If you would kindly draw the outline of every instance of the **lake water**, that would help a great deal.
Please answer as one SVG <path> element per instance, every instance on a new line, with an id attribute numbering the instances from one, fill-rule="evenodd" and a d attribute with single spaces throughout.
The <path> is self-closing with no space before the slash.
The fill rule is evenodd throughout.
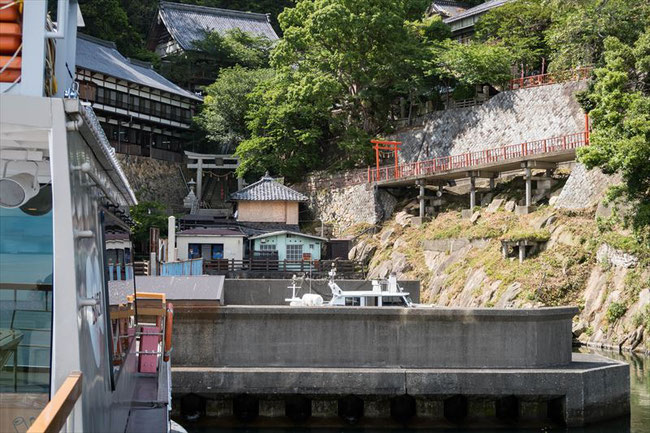
<path id="1" fill-rule="evenodd" d="M 630 363 L 631 397 L 630 395 L 631 411 L 630 419 L 621 419 L 606 423 L 600 423 L 582 428 L 544 428 L 522 429 L 501 428 L 495 429 L 472 428 L 471 433 L 529 433 L 533 432 L 554 433 L 566 432 L 573 433 L 650 433 L 650 357 L 628 354 L 620 355 L 616 353 L 583 349 L 579 350 L 583 352 L 593 352 Z M 342 433 L 394 433 L 423 432 L 423 429 L 390 428 L 382 429 L 361 429 L 352 427 L 327 429 L 294 427 L 290 428 L 230 428 L 226 429 L 210 426 L 210 420 L 204 420 L 200 426 L 184 423 L 185 427 L 189 433 Z M 443 429 L 425 429 L 437 433 L 457 433 L 464 430 L 459 428 Z"/>

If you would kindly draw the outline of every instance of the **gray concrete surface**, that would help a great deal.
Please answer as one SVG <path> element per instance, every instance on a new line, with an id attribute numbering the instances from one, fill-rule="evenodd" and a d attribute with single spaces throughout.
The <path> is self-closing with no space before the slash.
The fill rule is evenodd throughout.
<path id="1" fill-rule="evenodd" d="M 263 367 L 400 368 L 535 368 L 567 365 L 571 359 L 571 318 L 578 312 L 577 308 L 507 309 L 486 309 L 335 307 L 224 306 L 214 311 L 179 311 L 174 318 L 174 365 L 190 367 Z"/>
<path id="2" fill-rule="evenodd" d="M 136 276 L 135 281 L 136 287 L 138 292 L 152 292 L 165 294 L 168 301 L 176 301 L 180 300 L 189 301 L 199 301 L 214 302 L 223 304 L 223 296 L 224 276 L 214 276 L 202 275 L 200 276 Z M 121 281 L 109 281 L 108 287 L 109 293 L 110 305 L 116 305 L 122 303 L 126 303 L 126 296 L 134 293 L 134 280 L 123 280 Z"/>
<path id="3" fill-rule="evenodd" d="M 407 394 L 431 403 L 456 395 L 462 395 L 472 399 L 492 399 L 508 396 L 516 396 L 519 400 L 546 401 L 561 399 L 563 421 L 569 426 L 578 426 L 629 414 L 629 365 L 604 358 L 597 355 L 573 354 L 573 361 L 564 367 L 537 369 L 467 369 L 345 368 L 296 368 L 172 367 L 174 390 L 177 395 L 197 393 L 209 398 L 221 399 L 242 393 L 277 398 L 294 395 L 304 395 L 312 398 L 314 403 L 332 396 L 358 395 L 365 399 L 374 396 L 395 396 Z M 419 412 L 416 416 L 428 416 Z M 419 409 L 427 405 L 418 404 Z"/>
<path id="4" fill-rule="evenodd" d="M 292 291 L 289 287 L 291 283 L 291 279 L 226 279 L 224 285 L 224 305 L 287 305 L 285 299 L 291 297 Z M 312 280 L 310 285 L 310 281 L 304 281 L 300 290 L 296 291 L 299 297 L 308 292 L 319 294 L 326 300 L 331 299 L 331 293 L 326 280 Z M 337 280 L 337 284 L 344 290 L 371 290 L 371 281 L 361 280 Z M 397 282 L 410 295 L 413 302 L 419 302 L 420 296 L 420 280 L 406 280 Z"/>

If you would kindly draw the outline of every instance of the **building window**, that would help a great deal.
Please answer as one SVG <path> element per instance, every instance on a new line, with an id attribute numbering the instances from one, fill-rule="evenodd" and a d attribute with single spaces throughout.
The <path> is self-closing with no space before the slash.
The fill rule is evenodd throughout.
<path id="1" fill-rule="evenodd" d="M 211 247 L 211 257 L 213 260 L 222 259 L 224 258 L 224 245 L 222 244 L 212 244 Z"/>
<path id="2" fill-rule="evenodd" d="M 291 244 L 286 246 L 286 260 L 293 261 L 299 261 L 303 259 L 303 245 L 301 244 Z"/>
<path id="3" fill-rule="evenodd" d="M 189 244 L 188 249 L 188 259 L 194 259 L 201 258 L 201 244 Z"/>
<path id="4" fill-rule="evenodd" d="M 261 243 L 259 251 L 275 251 L 276 249 L 276 245 L 274 244 L 262 244 Z"/>

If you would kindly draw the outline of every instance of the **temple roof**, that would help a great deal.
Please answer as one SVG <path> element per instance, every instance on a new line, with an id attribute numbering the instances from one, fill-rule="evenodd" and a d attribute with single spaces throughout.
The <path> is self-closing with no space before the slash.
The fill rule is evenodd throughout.
<path id="1" fill-rule="evenodd" d="M 279 39 L 272 27 L 266 14 L 248 12 L 162 1 L 159 10 L 159 16 L 167 30 L 173 38 L 183 50 L 193 50 L 195 41 L 204 39 L 206 32 L 216 31 L 222 34 L 235 28 L 257 36 L 263 36 L 272 41 Z"/>
<path id="2" fill-rule="evenodd" d="M 462 2 L 450 0 L 434 0 L 429 7 L 426 14 L 433 15 L 439 15 L 443 18 L 448 18 L 453 17 L 469 9 L 468 5 Z"/>
<path id="3" fill-rule="evenodd" d="M 452 16 L 443 20 L 447 24 L 473 16 L 480 15 L 492 9 L 500 6 L 506 3 L 511 0 L 491 0 L 484 3 L 478 5 L 472 8 L 466 10 L 454 16 Z"/>
<path id="4" fill-rule="evenodd" d="M 258 181 L 232 194 L 231 199 L 235 201 L 307 201 L 308 197 L 288 187 L 277 182 L 267 174 Z"/>
<path id="5" fill-rule="evenodd" d="M 97 72 L 136 84 L 153 88 L 195 100 L 201 101 L 201 98 L 190 92 L 181 88 L 156 72 L 148 63 L 130 59 L 122 55 L 117 49 L 115 43 L 78 33 L 76 51 L 76 62 L 78 67 Z"/>

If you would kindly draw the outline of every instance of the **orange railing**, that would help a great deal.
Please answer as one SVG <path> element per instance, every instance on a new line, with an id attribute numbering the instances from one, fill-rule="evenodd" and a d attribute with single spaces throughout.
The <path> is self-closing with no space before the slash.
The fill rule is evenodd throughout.
<path id="1" fill-rule="evenodd" d="M 51 400 L 41 412 L 29 429 L 27 433 L 59 433 L 66 423 L 76 403 L 82 392 L 82 374 L 79 372 L 72 372 L 66 379 Z"/>
<path id="2" fill-rule="evenodd" d="M 549 73 L 529 76 L 513 79 L 508 84 L 508 89 L 512 90 L 536 87 L 553 84 L 570 81 L 578 81 L 588 79 L 591 74 L 593 67 L 583 67 L 577 69 L 560 71 Z"/>
<path id="3" fill-rule="evenodd" d="M 443 172 L 458 170 L 470 170 L 486 165 L 503 163 L 522 158 L 575 149 L 588 145 L 588 132 L 582 132 L 556 137 L 472 152 L 462 154 L 439 157 L 434 159 L 401 164 L 397 166 L 387 166 L 376 169 L 368 169 L 368 182 L 394 180 L 413 177 L 434 175 Z"/>

